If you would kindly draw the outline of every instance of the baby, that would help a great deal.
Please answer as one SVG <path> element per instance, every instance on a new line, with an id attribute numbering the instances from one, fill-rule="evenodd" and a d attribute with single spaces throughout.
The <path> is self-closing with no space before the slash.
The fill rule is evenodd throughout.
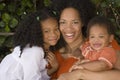
<path id="1" fill-rule="evenodd" d="M 85 60 L 81 60 L 76 63 L 72 67 L 69 71 L 71 72 L 72 71 L 78 69 L 84 69 L 92 71 L 99 71 L 108 70 L 113 68 L 115 63 L 116 63 L 116 56 L 117 58 L 115 50 L 112 48 L 111 43 L 114 38 L 114 26 L 112 26 L 111 22 L 107 19 L 104 17 L 103 17 L 98 16 L 94 18 L 89 22 L 87 32 L 89 40 L 83 44 L 80 48 L 82 52 L 83 57 L 84 55 Z"/>

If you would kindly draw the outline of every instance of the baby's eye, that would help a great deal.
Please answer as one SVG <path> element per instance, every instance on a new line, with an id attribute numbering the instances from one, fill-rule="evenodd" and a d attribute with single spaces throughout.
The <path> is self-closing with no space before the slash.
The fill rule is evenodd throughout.
<path id="1" fill-rule="evenodd" d="M 89 38 L 94 38 L 94 36 L 90 36 Z"/>
<path id="2" fill-rule="evenodd" d="M 105 37 L 102 35 L 98 37 L 103 38 Z"/>

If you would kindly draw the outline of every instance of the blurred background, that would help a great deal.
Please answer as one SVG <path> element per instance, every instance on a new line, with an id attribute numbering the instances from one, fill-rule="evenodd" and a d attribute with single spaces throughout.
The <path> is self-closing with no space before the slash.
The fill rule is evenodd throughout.
<path id="1" fill-rule="evenodd" d="M 46 6 L 48 6 L 52 3 L 51 0 L 0 0 L 0 61 L 1 61 L 3 57 L 11 52 L 13 47 L 13 35 L 16 27 L 18 23 L 21 19 L 25 17 L 25 15 L 29 13 L 34 12 Z M 96 8 L 96 14 L 99 15 L 103 15 L 107 17 L 112 21 L 114 25 L 117 29 L 115 35 L 115 37 L 119 44 L 120 44 L 120 0 L 90 0 L 95 4 Z"/>

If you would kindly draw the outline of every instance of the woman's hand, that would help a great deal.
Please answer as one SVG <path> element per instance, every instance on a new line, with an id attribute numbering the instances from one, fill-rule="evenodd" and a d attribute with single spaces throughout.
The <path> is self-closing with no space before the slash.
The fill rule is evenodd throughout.
<path id="1" fill-rule="evenodd" d="M 76 71 L 65 73 L 61 74 L 57 80 L 78 80 L 84 78 L 82 77 L 83 73 L 82 75 L 83 71 L 81 70 L 76 70 Z M 81 71 L 82 71 L 82 72 L 81 73 Z"/>
<path id="2" fill-rule="evenodd" d="M 84 68 L 81 64 L 84 63 L 89 62 L 89 60 L 84 60 L 86 59 L 80 60 L 80 59 L 74 64 L 73 65 L 69 70 L 69 72 L 71 72 L 75 70 L 81 69 L 85 69 Z"/>
<path id="3" fill-rule="evenodd" d="M 58 69 L 59 65 L 57 60 L 55 54 L 53 54 L 50 50 L 47 54 L 47 60 L 49 63 L 51 67 L 52 68 L 48 69 L 48 75 L 50 75 L 56 71 Z"/>
<path id="4" fill-rule="evenodd" d="M 61 74 L 57 80 L 75 80 L 75 78 L 71 77 L 74 75 L 70 73 L 63 73 L 62 76 Z"/>

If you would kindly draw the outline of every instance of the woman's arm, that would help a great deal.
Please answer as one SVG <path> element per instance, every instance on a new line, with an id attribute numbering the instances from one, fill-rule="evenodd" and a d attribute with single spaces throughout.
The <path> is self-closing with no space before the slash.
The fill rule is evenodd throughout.
<path id="1" fill-rule="evenodd" d="M 72 72 L 62 74 L 58 79 L 59 80 L 76 80 L 80 79 L 87 80 L 120 80 L 120 51 L 117 51 L 117 61 L 115 65 L 116 70 L 110 70 L 106 71 L 96 72 L 85 70 L 76 70 Z"/>
<path id="2" fill-rule="evenodd" d="M 117 61 L 114 67 L 117 69 L 115 70 L 116 69 L 112 70 L 105 71 L 97 72 L 91 72 L 93 71 L 84 70 L 84 75 L 81 75 L 85 78 L 82 80 L 97 80 L 95 79 L 100 80 L 120 80 L 120 52 L 118 49 L 117 54 Z"/>
<path id="3" fill-rule="evenodd" d="M 109 67 L 105 62 L 100 60 L 95 60 L 97 61 L 93 61 L 80 64 L 73 67 L 73 70 L 80 69 L 82 68 L 83 69 L 91 71 L 102 71 L 110 69 L 109 68 Z"/>
<path id="4" fill-rule="evenodd" d="M 84 70 L 76 70 L 76 71 L 65 73 L 61 74 L 58 78 L 57 80 L 78 80 L 82 78 L 81 75 L 83 75 L 84 71 L 83 73 Z"/>
<path id="5" fill-rule="evenodd" d="M 59 80 L 80 80 L 78 79 L 87 80 L 120 80 L 120 71 L 118 70 L 112 70 L 106 71 L 102 72 L 104 71 L 100 72 L 94 72 L 86 70 L 77 70 L 69 73 L 65 73 L 61 75 L 58 79 Z"/>
<path id="6" fill-rule="evenodd" d="M 99 72 L 91 72 L 93 71 L 84 70 L 84 74 L 82 75 L 82 79 L 85 80 L 119 80 L 120 78 L 120 70 L 112 70 Z M 81 78 L 80 76 L 79 80 Z"/>

